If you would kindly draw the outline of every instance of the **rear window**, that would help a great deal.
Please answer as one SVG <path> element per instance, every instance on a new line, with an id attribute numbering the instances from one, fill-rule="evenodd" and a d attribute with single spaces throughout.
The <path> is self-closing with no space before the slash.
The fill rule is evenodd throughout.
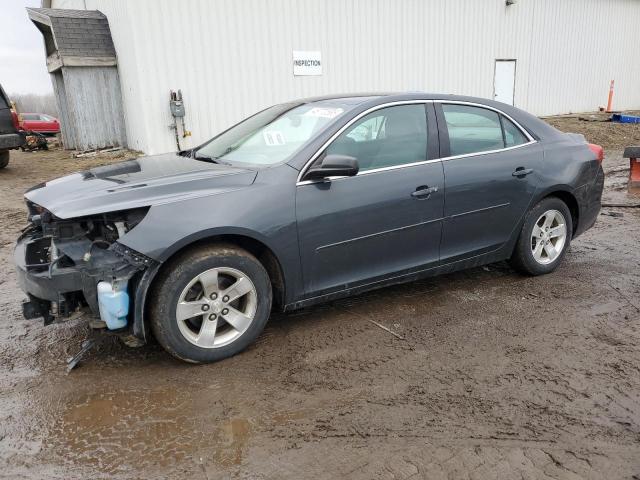
<path id="1" fill-rule="evenodd" d="M 510 147 L 520 145 L 528 142 L 528 140 L 519 128 L 512 122 L 508 119 L 502 115 L 502 121 L 504 130 L 505 140 L 505 146 Z"/>
<path id="2" fill-rule="evenodd" d="M 40 120 L 40 116 L 35 114 L 22 114 L 22 118 L 23 120 L 32 121 L 36 121 Z"/>
<path id="3" fill-rule="evenodd" d="M 450 146 L 450 156 L 478 153 L 506 148 L 528 143 L 528 139 L 519 127 L 503 115 L 489 109 L 480 107 L 456 104 L 442 104 L 443 111 L 448 131 Z"/>

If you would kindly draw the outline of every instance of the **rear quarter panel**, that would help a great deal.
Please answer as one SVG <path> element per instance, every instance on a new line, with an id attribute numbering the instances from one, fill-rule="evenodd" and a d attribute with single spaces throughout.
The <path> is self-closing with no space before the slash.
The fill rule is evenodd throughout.
<path id="1" fill-rule="evenodd" d="M 564 191 L 570 193 L 576 198 L 578 205 L 578 231 L 573 231 L 577 233 L 582 230 L 584 226 L 581 222 L 586 219 L 586 215 L 594 209 L 595 201 L 599 210 L 601 189 L 597 192 L 597 181 L 602 170 L 599 163 L 581 135 L 564 134 L 544 143 L 544 158 L 542 171 L 540 175 L 540 188 L 537 199 L 543 198 L 556 191 Z"/>

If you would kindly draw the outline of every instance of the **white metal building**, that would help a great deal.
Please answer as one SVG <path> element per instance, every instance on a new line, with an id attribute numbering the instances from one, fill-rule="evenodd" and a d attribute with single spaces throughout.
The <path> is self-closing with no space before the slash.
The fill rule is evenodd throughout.
<path id="1" fill-rule="evenodd" d="M 500 99 L 539 115 L 592 111 L 606 104 L 610 80 L 615 79 L 614 109 L 640 108 L 640 0 L 86 0 L 43 0 L 43 7 L 98 10 L 106 15 L 116 50 L 128 146 L 151 154 L 176 150 L 168 91 L 182 89 L 186 110 L 185 123 L 192 136 L 180 140 L 183 147 L 194 146 L 251 113 L 272 104 L 301 97 L 342 92 L 415 90 L 463 94 Z M 294 75 L 294 52 L 298 52 L 299 68 L 308 75 Z"/>

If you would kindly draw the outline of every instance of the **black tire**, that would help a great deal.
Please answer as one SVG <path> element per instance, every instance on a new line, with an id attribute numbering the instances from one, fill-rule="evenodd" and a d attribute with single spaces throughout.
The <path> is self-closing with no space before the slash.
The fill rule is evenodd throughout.
<path id="1" fill-rule="evenodd" d="M 4 168 L 8 165 L 10 156 L 10 152 L 8 151 L 0 151 L 0 169 Z"/>
<path id="2" fill-rule="evenodd" d="M 556 197 L 547 197 L 538 202 L 526 215 L 525 219 L 510 261 L 512 267 L 523 274 L 536 276 L 553 272 L 562 261 L 569 247 L 573 230 L 572 219 L 571 213 L 567 205 L 560 199 Z M 543 264 L 537 261 L 534 257 L 532 249 L 532 236 L 534 227 L 536 223 L 544 213 L 552 210 L 555 210 L 561 213 L 564 218 L 566 229 L 566 237 L 560 253 L 553 261 Z"/>
<path id="3" fill-rule="evenodd" d="M 159 279 L 152 291 L 149 300 L 152 331 L 155 337 L 165 350 L 177 358 L 191 363 L 211 363 L 237 354 L 255 340 L 262 331 L 269 317 L 272 303 L 272 289 L 268 274 L 261 263 L 250 253 L 233 245 L 217 244 L 217 245 L 202 247 L 180 256 L 159 273 Z M 176 307 L 183 291 L 195 277 L 213 268 L 230 268 L 239 271 L 251 280 L 257 293 L 257 304 L 254 317 L 247 330 L 229 344 L 213 348 L 202 348 L 192 343 L 181 333 L 176 315 Z"/>

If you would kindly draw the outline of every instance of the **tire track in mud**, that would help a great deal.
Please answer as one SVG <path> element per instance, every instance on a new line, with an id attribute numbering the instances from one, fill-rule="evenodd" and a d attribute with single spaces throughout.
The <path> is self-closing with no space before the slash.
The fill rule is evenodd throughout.
<path id="1" fill-rule="evenodd" d="M 103 342 L 72 375 L 64 375 L 64 358 L 76 349 L 86 332 L 83 319 L 48 327 L 20 319 L 19 294 L 10 260 L 11 246 L 24 215 L 20 193 L 30 183 L 61 174 L 62 158 L 46 164 L 44 155 L 26 155 L 13 164 L 12 182 L 0 202 L 7 215 L 0 225 L 0 305 L 6 318 L 0 324 L 0 461 L 4 466 L 0 478 L 211 478 L 291 479 L 504 478 L 631 478 L 640 472 L 640 317 L 628 301 L 640 298 L 640 273 L 636 239 L 640 237 L 640 213 L 625 211 L 623 217 L 600 216 L 595 227 L 573 243 L 564 265 L 553 275 L 536 278 L 519 277 L 503 263 L 373 292 L 287 315 L 274 315 L 261 338 L 244 353 L 215 365 L 192 367 L 175 362 L 154 345 L 132 351 L 110 340 Z M 402 340 L 368 322 L 370 318 L 402 335 Z"/>

